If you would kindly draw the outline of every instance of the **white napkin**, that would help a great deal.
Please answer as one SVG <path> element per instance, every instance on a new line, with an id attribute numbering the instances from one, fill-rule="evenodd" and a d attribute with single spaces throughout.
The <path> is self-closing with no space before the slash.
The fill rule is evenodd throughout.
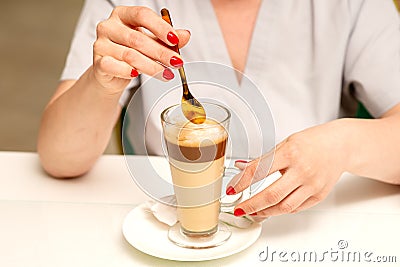
<path id="1" fill-rule="evenodd" d="M 148 209 L 154 216 L 157 220 L 165 224 L 172 226 L 178 222 L 177 216 L 176 207 L 157 202 L 153 200 L 150 200 L 145 203 Z M 254 222 L 251 217 L 244 216 L 242 217 L 238 217 L 234 216 L 232 212 L 221 212 L 219 218 L 223 222 L 228 225 L 238 228 L 244 229 L 250 227 Z M 174 196 L 169 196 L 166 198 L 170 198 L 169 201 L 167 200 L 168 203 L 171 203 L 171 199 L 173 201 Z"/>
<path id="2" fill-rule="evenodd" d="M 172 226 L 177 223 L 177 216 L 176 207 L 164 204 L 151 200 L 150 200 L 146 202 L 146 205 L 148 209 L 154 216 L 157 220 L 170 226 Z"/>

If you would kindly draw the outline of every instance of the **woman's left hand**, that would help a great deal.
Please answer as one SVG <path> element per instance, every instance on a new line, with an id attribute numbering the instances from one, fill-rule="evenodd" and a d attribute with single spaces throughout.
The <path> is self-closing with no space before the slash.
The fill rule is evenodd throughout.
<path id="1" fill-rule="evenodd" d="M 235 216 L 252 215 L 259 222 L 267 217 L 290 213 L 294 213 L 314 206 L 326 197 L 345 170 L 351 156 L 347 148 L 345 129 L 339 119 L 322 125 L 310 128 L 292 135 L 276 146 L 275 150 L 248 163 L 238 161 L 235 165 L 243 171 L 231 180 L 227 187 L 227 194 L 235 194 L 242 191 L 254 183 L 277 171 L 281 172 L 282 176 L 269 186 L 249 199 L 237 205 L 234 212 Z"/>

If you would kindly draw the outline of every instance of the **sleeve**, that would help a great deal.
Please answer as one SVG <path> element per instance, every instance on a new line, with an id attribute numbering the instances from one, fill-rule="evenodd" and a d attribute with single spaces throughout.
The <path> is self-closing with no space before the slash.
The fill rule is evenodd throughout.
<path id="1" fill-rule="evenodd" d="M 349 38 L 344 67 L 344 88 L 354 88 L 354 96 L 361 102 L 374 117 L 379 117 L 385 112 L 400 102 L 400 20 L 394 4 L 392 0 L 365 0 L 359 7 L 353 27 Z"/>
<path id="2" fill-rule="evenodd" d="M 92 63 L 93 57 L 93 44 L 96 39 L 96 27 L 99 22 L 108 18 L 113 9 L 112 5 L 108 2 L 104 0 L 85 0 L 81 14 L 76 27 L 64 69 L 61 76 L 61 80 L 71 80 L 69 79 L 77 80 L 86 70 Z"/>

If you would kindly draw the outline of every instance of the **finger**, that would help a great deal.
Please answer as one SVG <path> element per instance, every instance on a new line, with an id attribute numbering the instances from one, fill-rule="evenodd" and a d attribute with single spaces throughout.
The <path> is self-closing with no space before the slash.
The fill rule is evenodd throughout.
<path id="1" fill-rule="evenodd" d="M 292 171 L 287 171 L 283 176 L 266 188 L 249 199 L 239 204 L 235 208 L 235 214 L 251 214 L 258 211 L 274 206 L 280 202 L 301 185 L 301 183 L 296 175 L 292 174 Z"/>
<path id="2" fill-rule="evenodd" d="M 311 187 L 304 186 L 300 186 L 292 192 L 285 198 L 281 201 L 273 206 L 261 210 L 255 211 L 255 215 L 253 212 L 252 216 L 262 217 L 266 217 L 275 216 L 283 214 L 292 213 L 308 199 L 311 197 L 314 191 Z"/>
<path id="3" fill-rule="evenodd" d="M 189 30 L 183 29 L 176 29 L 176 30 L 179 40 L 178 48 L 182 48 L 182 47 L 186 46 L 189 41 L 191 36 L 191 32 Z M 151 33 L 145 31 L 145 29 L 141 27 L 137 27 L 136 30 L 144 34 L 145 34 L 151 38 L 156 41 L 160 44 L 170 49 L 172 48 L 170 46 L 166 44 Z"/>
<path id="4" fill-rule="evenodd" d="M 124 46 L 107 41 L 97 42 L 96 40 L 95 47 L 96 55 L 105 56 L 110 56 L 120 61 L 126 62 L 128 64 L 133 68 L 137 69 L 140 72 L 154 77 L 161 80 L 171 80 L 174 76 L 174 74 L 163 66 L 135 50 Z M 170 73 L 165 73 L 167 69 Z"/>
<path id="5" fill-rule="evenodd" d="M 145 7 L 137 6 L 132 6 L 126 7 L 116 7 L 113 12 L 112 16 L 117 17 L 125 24 L 131 27 L 144 27 L 165 43 L 171 46 L 175 46 L 179 43 L 179 39 L 177 33 L 170 24 L 163 20 L 159 15 L 149 8 Z"/>
<path id="6" fill-rule="evenodd" d="M 234 164 L 234 166 L 241 170 L 245 169 L 249 164 L 249 161 L 243 160 L 236 160 Z"/>
<path id="7" fill-rule="evenodd" d="M 131 79 L 136 77 L 139 75 L 138 71 L 131 66 L 125 62 L 119 61 L 114 58 L 109 56 L 99 58 L 97 64 L 98 68 L 96 69 L 100 74 L 104 76 L 108 75 L 112 77 L 112 78 L 115 77 L 125 79 Z"/>
<path id="8" fill-rule="evenodd" d="M 252 161 L 247 163 L 241 162 L 235 163 L 235 166 L 242 167 L 242 171 L 238 174 L 234 176 L 230 182 L 228 183 L 227 188 L 232 192 L 238 193 L 244 190 L 252 184 L 264 178 L 268 175 L 268 169 L 270 164 L 267 162 L 272 160 L 273 157 L 269 152 L 267 157 L 264 156 Z"/>
<path id="9" fill-rule="evenodd" d="M 245 169 L 249 164 L 249 161 L 243 160 L 236 160 L 234 164 L 235 167 L 241 170 Z M 283 169 L 279 170 L 280 174 L 283 175 L 286 171 L 286 169 Z"/>
<path id="10" fill-rule="evenodd" d="M 245 166 L 244 170 L 233 178 L 228 184 L 227 188 L 229 188 L 231 192 L 233 191 L 237 193 L 241 192 L 247 188 L 252 184 L 257 182 L 271 174 L 279 170 L 286 169 L 289 163 L 285 160 L 284 151 L 284 147 L 283 146 L 269 152 L 261 157 L 257 159 L 252 161 Z"/>
<path id="11" fill-rule="evenodd" d="M 102 35 L 106 35 L 113 42 L 136 50 L 150 58 L 162 63 L 163 65 L 177 68 L 183 66 L 183 61 L 180 55 L 171 49 L 161 44 L 146 34 L 136 30 L 127 27 L 127 26 L 109 22 L 104 26 L 99 27 L 99 31 L 105 31 Z"/>
<path id="12" fill-rule="evenodd" d="M 291 213 L 296 213 L 305 210 L 314 206 L 323 200 L 327 196 L 328 192 L 324 191 L 318 193 L 311 196 L 306 200 L 298 207 Z"/>
<path id="13" fill-rule="evenodd" d="M 186 30 L 178 29 L 176 31 L 178 35 L 179 41 L 178 47 L 181 48 L 185 46 L 186 46 L 190 39 L 191 35 L 190 31 Z"/>

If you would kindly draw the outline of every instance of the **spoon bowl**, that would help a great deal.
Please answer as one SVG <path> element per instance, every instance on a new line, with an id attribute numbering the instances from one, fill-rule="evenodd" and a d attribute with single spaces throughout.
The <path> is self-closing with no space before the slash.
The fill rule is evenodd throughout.
<path id="1" fill-rule="evenodd" d="M 206 119 L 206 113 L 203 106 L 201 104 L 190 92 L 187 82 L 186 75 L 183 66 L 178 69 L 181 79 L 183 91 L 182 99 L 181 104 L 181 108 L 184 115 L 187 119 L 193 123 L 198 124 L 202 124 Z M 171 18 L 169 12 L 165 7 L 161 11 L 162 18 L 172 26 Z M 180 54 L 178 46 L 179 45 L 173 46 L 173 50 Z"/>

